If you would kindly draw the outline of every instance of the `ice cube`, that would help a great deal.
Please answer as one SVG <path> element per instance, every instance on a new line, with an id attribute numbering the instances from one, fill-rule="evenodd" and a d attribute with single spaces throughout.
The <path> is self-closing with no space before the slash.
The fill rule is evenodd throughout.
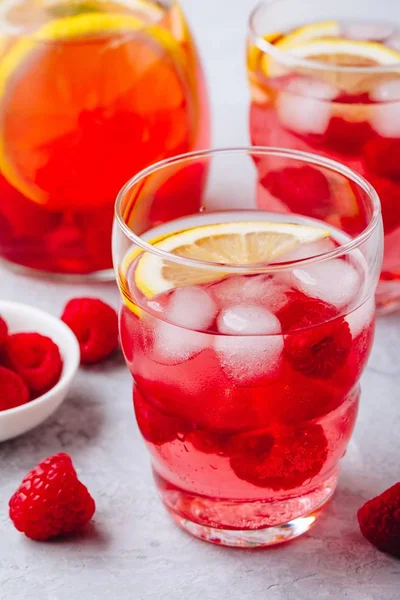
<path id="1" fill-rule="evenodd" d="M 328 238 L 327 238 L 314 242 L 300 245 L 296 248 L 281 255 L 276 262 L 286 262 L 304 259 L 314 257 L 319 255 L 324 254 L 334 249 L 335 245 L 333 241 Z"/>
<path id="2" fill-rule="evenodd" d="M 371 99 L 377 102 L 391 102 L 400 100 L 400 79 L 392 79 L 381 83 L 375 87 L 371 94 Z"/>
<path id="3" fill-rule="evenodd" d="M 371 94 L 371 98 L 379 103 L 371 106 L 371 122 L 372 126 L 377 133 L 383 137 L 400 137 L 400 80 L 393 79 L 377 86 Z"/>
<path id="4" fill-rule="evenodd" d="M 237 304 L 244 303 L 255 303 L 259 305 L 265 305 L 274 311 L 278 310 L 286 301 L 286 297 L 287 285 L 282 281 L 270 275 L 255 275 L 251 276 L 233 276 L 213 285 L 209 288 L 219 307 L 224 308 Z"/>
<path id="5" fill-rule="evenodd" d="M 193 286 L 189 286 L 175 289 L 172 293 L 164 313 L 166 319 L 172 323 L 188 329 L 203 331 L 209 327 L 214 319 L 217 311 L 217 307 L 215 302 L 211 296 L 205 289 Z"/>
<path id="6" fill-rule="evenodd" d="M 221 311 L 217 320 L 218 329 L 222 334 L 237 335 L 273 334 L 281 332 L 280 322 L 276 316 L 265 308 L 259 305 L 253 304 L 243 304 L 235 305 Z"/>
<path id="7" fill-rule="evenodd" d="M 218 318 L 218 327 L 221 333 L 238 335 L 222 335 L 216 336 L 215 347 L 226 375 L 239 384 L 246 385 L 265 377 L 270 377 L 278 372 L 282 362 L 284 342 L 279 321 L 271 312 L 260 306 L 248 304 L 240 304 L 229 308 L 222 311 Z"/>
<path id="8" fill-rule="evenodd" d="M 343 23 L 341 26 L 341 32 L 343 36 L 349 39 L 357 41 L 371 41 L 382 42 L 388 39 L 393 34 L 395 29 L 393 25 L 382 23 L 361 22 L 357 23 Z"/>
<path id="9" fill-rule="evenodd" d="M 159 319 L 154 319 L 154 346 L 155 360 L 164 364 L 177 364 L 189 359 L 210 345 L 211 336 L 201 332 L 207 329 L 211 324 L 215 317 L 217 310 L 216 304 L 210 295 L 203 288 L 189 287 L 174 289 L 162 316 L 169 322 Z"/>
<path id="10" fill-rule="evenodd" d="M 346 320 L 348 322 L 350 329 L 353 338 L 357 337 L 363 330 L 372 323 L 374 317 L 375 311 L 375 299 L 373 296 L 367 300 L 358 308 L 347 315 Z"/>
<path id="11" fill-rule="evenodd" d="M 153 357 L 156 362 L 169 365 L 178 364 L 188 360 L 205 349 L 210 345 L 212 336 L 207 334 L 176 326 L 158 319 L 154 321 L 154 334 Z"/>
<path id="12" fill-rule="evenodd" d="M 331 116 L 332 106 L 331 102 L 338 94 L 337 90 L 332 86 L 326 83 L 309 78 L 297 78 L 290 81 L 285 90 L 278 95 L 277 106 L 277 111 L 278 117 L 282 125 L 289 130 L 299 134 L 324 134 L 328 127 Z"/>
<path id="13" fill-rule="evenodd" d="M 296 268 L 286 275 L 289 278 L 292 285 L 311 297 L 318 298 L 331 304 L 339 308 L 343 308 L 355 299 L 360 289 L 360 277 L 356 269 L 350 264 L 340 259 L 331 260 L 315 263 Z"/>

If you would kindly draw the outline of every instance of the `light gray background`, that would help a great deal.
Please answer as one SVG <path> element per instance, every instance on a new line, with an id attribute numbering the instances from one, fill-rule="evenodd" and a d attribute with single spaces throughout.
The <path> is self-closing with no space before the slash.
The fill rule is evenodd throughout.
<path id="1" fill-rule="evenodd" d="M 344 599 L 357 600 L 394 600 L 399 598 L 400 562 L 377 551 L 362 538 L 358 530 L 355 514 L 361 504 L 399 479 L 400 429 L 400 316 L 391 316 L 379 320 L 375 349 L 364 377 L 361 410 L 355 435 L 345 459 L 339 489 L 332 504 L 312 531 L 289 545 L 265 551 L 241 551 L 224 549 L 192 539 L 172 524 L 159 503 L 152 483 L 148 460 L 132 414 L 130 377 L 120 357 L 94 368 L 80 371 L 67 402 L 46 424 L 19 439 L 0 445 L 0 600 L 19 600 L 131 599 L 138 600 L 227 600 L 248 598 L 254 600 Z M 215 145 L 243 144 L 247 141 L 247 94 L 244 65 L 244 41 L 248 14 L 253 0 L 184 0 L 183 4 L 200 46 L 209 82 L 213 112 Z M 38 460 L 60 451 L 70 452 L 82 478 L 98 502 L 95 523 L 81 540 L 34 544 L 15 531 L 8 520 L 6 503 L 23 476 Z M 71 296 L 98 295 L 116 306 L 118 301 L 114 286 L 73 287 L 21 278 L 0 270 L 0 294 L 2 298 L 27 302 L 59 315 L 66 300 Z"/>

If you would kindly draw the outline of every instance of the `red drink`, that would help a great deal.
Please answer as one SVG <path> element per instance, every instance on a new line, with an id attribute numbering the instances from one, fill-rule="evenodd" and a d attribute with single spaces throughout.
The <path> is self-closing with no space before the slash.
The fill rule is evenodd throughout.
<path id="1" fill-rule="evenodd" d="M 271 275 L 236 275 L 206 284 L 169 290 L 147 301 L 135 286 L 136 264 L 126 261 L 127 274 L 124 286 L 130 297 L 121 312 L 121 338 L 127 362 L 135 381 L 134 402 L 139 428 L 150 448 L 157 485 L 164 502 L 178 520 L 187 520 L 211 528 L 230 530 L 257 529 L 276 526 L 306 516 L 305 524 L 324 504 L 335 488 L 338 463 L 345 451 L 356 419 L 359 396 L 358 380 L 367 360 L 373 339 L 374 303 L 371 297 L 358 307 L 366 273 L 355 253 L 352 258 L 336 259 L 307 267 L 295 273 Z M 311 256 L 334 249 L 338 244 L 327 238 L 280 256 L 282 260 Z M 335 290 L 333 279 L 341 280 L 341 290 Z M 316 276 L 317 284 L 306 282 L 309 275 Z M 218 532 L 211 533 L 218 542 Z M 240 511 L 234 504 L 241 501 Z"/>
<path id="2" fill-rule="evenodd" d="M 293 2 L 283 0 L 273 6 L 260 7 L 253 15 L 248 50 L 248 71 L 252 98 L 250 112 L 250 130 L 252 144 L 286 147 L 317 153 L 342 162 L 361 174 L 372 183 L 380 196 L 385 234 L 385 254 L 377 300 L 381 308 L 392 309 L 400 302 L 400 89 L 400 27 L 379 20 L 365 21 L 366 6 L 355 3 L 354 12 L 360 8 L 364 16 L 353 22 L 339 20 L 340 11 L 346 11 L 345 2 L 331 3 L 333 14 L 337 13 L 338 21 L 321 21 L 275 34 L 274 9 L 285 6 L 287 23 Z M 330 222 L 352 234 L 359 216 L 351 204 L 332 203 L 327 198 L 322 215 L 320 203 L 314 204 L 310 198 L 303 198 L 301 207 L 295 195 L 291 198 L 280 196 L 276 185 L 264 179 L 268 194 L 260 198 L 260 206 L 269 210 L 276 199 L 285 211 L 301 212 Z M 329 6 L 329 2 L 324 4 L 329 19 Z M 371 8 L 372 13 L 380 3 L 375 2 Z M 284 23 L 280 14 L 280 27 Z"/>
<path id="3" fill-rule="evenodd" d="M 374 325 L 374 294 L 380 268 L 382 230 L 377 196 L 367 182 L 350 171 L 343 176 L 340 165 L 314 156 L 273 149 L 235 149 L 199 153 L 162 162 L 133 178 L 118 195 L 113 245 L 117 278 L 123 302 L 120 314 L 121 344 L 134 381 L 134 406 L 139 428 L 149 448 L 157 487 L 165 506 L 179 525 L 201 539 L 231 546 L 266 546 L 296 537 L 310 528 L 336 488 L 339 464 L 349 442 L 357 414 L 360 390 L 359 381 L 371 348 Z M 355 238 L 326 222 L 294 213 L 268 212 L 251 207 L 266 189 L 259 183 L 259 171 L 274 177 L 277 167 L 286 171 L 303 167 L 337 192 L 342 200 L 347 196 L 364 215 L 365 226 Z M 210 178 L 202 198 L 202 211 L 170 221 L 144 232 L 137 206 L 151 206 L 159 183 L 164 187 L 177 169 L 209 168 Z M 305 196 L 318 193 L 313 181 L 304 179 L 300 191 Z M 281 182 L 280 186 L 287 194 L 292 189 Z M 321 211 L 325 196 L 320 195 Z"/>
<path id="4" fill-rule="evenodd" d="M 208 146 L 208 113 L 204 82 L 194 43 L 178 3 L 172 2 L 167 7 L 151 0 L 134 0 L 130 3 L 96 1 L 88 3 L 54 1 L 42 4 L 17 0 L 1 13 L 2 40 L 0 68 L 0 256 L 8 262 L 44 272 L 110 278 L 112 265 L 110 244 L 114 202 L 119 189 L 132 175 L 153 162 L 173 155 Z M 173 215 L 175 207 L 162 206 L 162 210 Z M 188 202 L 188 212 L 199 208 Z M 189 189 L 194 183 L 193 177 L 186 182 Z M 195 190 L 202 184 L 197 176 Z M 150 224 L 157 222 L 157 214 Z"/>

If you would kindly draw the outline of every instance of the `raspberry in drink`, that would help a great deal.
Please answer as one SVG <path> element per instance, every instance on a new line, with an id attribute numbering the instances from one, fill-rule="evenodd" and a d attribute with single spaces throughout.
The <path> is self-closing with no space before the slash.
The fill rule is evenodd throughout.
<path id="1" fill-rule="evenodd" d="M 303 24 L 304 14 L 299 11 L 300 5 L 294 0 L 281 0 L 272 6 L 267 4 L 259 6 L 252 15 L 247 55 L 248 75 L 251 93 L 250 120 L 251 142 L 256 145 L 277 146 L 318 153 L 343 163 L 361 174 L 372 183 L 381 199 L 385 239 L 385 253 L 380 284 L 377 295 L 378 306 L 387 310 L 395 309 L 400 301 L 400 130 L 400 11 L 389 2 L 355 2 L 350 8 L 347 1 L 316 3 L 306 6 L 310 11 L 310 23 Z M 265 177 L 260 170 L 260 180 L 264 188 L 259 197 L 259 207 L 272 210 L 277 202 L 282 210 L 296 212 L 323 219 L 352 234 L 360 228 L 365 216 L 349 197 L 330 193 L 324 181 L 309 166 L 288 170 L 279 169 Z M 302 195 L 303 179 L 314 179 L 315 195 Z M 290 193 L 281 190 L 287 179 L 290 183 Z M 393 14 L 393 22 L 382 20 L 382 15 Z M 297 15 L 300 26 L 292 27 Z M 314 198 L 325 197 L 323 204 Z M 280 9 L 286 10 L 284 19 Z"/>

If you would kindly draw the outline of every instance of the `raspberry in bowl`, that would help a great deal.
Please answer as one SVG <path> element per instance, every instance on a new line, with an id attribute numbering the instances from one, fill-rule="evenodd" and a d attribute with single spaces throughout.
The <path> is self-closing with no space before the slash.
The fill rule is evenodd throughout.
<path id="1" fill-rule="evenodd" d="M 37 308 L 19 303 L 0 301 L 0 378 L 3 393 L 0 398 L 0 442 L 13 438 L 26 432 L 42 423 L 61 405 L 65 398 L 73 378 L 79 366 L 80 358 L 79 346 L 73 333 L 61 320 Z"/>

